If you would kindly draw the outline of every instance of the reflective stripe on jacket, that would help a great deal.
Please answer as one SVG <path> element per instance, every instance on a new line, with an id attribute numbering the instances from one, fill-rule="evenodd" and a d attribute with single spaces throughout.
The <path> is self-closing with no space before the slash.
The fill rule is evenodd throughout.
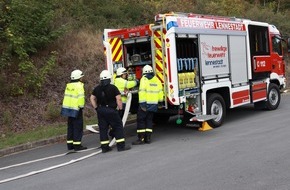
<path id="1" fill-rule="evenodd" d="M 61 115 L 71 117 L 77 117 L 79 112 L 79 109 L 84 107 L 85 103 L 85 99 L 84 84 L 81 82 L 71 82 L 73 83 L 68 83 L 66 86 L 63 102 L 62 106 Z"/>
<path id="2" fill-rule="evenodd" d="M 151 79 L 146 78 L 146 76 L 143 76 L 140 81 L 139 92 L 139 103 L 141 107 L 145 107 L 147 111 L 151 111 L 156 112 L 158 108 L 158 102 L 162 102 L 163 100 L 163 90 L 162 85 L 159 79 L 155 76 Z"/>

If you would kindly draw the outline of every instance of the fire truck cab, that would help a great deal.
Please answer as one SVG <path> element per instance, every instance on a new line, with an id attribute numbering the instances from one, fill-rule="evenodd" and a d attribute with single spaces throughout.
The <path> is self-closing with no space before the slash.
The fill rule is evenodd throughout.
<path id="1" fill-rule="evenodd" d="M 265 108 L 274 111 L 280 104 L 280 90 L 286 86 L 285 79 L 285 63 L 283 57 L 281 34 L 275 26 L 271 24 L 243 19 L 186 13 L 170 13 L 168 14 L 160 14 L 155 16 L 155 24 L 151 24 L 123 29 L 104 29 L 104 43 L 106 51 L 107 68 L 112 72 L 119 67 L 126 67 L 131 78 L 139 80 L 142 76 L 142 67 L 147 64 L 153 66 L 156 75 L 162 83 L 164 88 L 164 104 L 155 117 L 163 121 L 173 115 L 182 115 L 184 124 L 195 122 L 206 122 L 212 127 L 219 127 L 223 122 L 226 115 L 226 110 L 248 104 L 254 104 L 255 108 Z M 134 94 L 132 108 L 138 104 L 138 95 Z"/>

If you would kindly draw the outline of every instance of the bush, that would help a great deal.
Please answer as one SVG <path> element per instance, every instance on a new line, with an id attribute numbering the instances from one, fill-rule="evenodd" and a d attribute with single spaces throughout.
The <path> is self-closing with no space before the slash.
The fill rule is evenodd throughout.
<path id="1" fill-rule="evenodd" d="M 1 118 L 1 123 L 3 123 L 3 125 L 7 127 L 8 126 L 9 127 L 10 126 L 12 121 L 13 121 L 13 117 L 11 112 L 8 110 L 6 112 L 5 110 L 2 114 L 2 118 L 1 116 L 2 120 Z"/>
<path id="2" fill-rule="evenodd" d="M 64 32 L 64 27 L 54 28 L 53 22 L 55 18 L 52 4 L 47 1 L 41 2 L 37 0 L 15 0 L 13 1 L 2 1 L 3 12 L 0 12 L 1 19 L 0 23 L 1 30 L 3 31 L 0 36 L 0 50 L 1 69 L 5 69 L 7 72 L 3 80 L 8 80 L 14 75 L 22 75 L 21 78 L 17 77 L 18 81 L 15 81 L 10 85 L 14 87 L 10 89 L 10 95 L 22 95 L 27 90 L 37 94 L 44 80 L 45 76 L 52 66 L 54 64 L 51 56 L 46 64 L 46 65 L 40 67 L 31 59 L 31 55 L 35 54 L 41 49 L 52 42 Z M 56 57 L 53 54 L 52 57 Z"/>
<path id="3" fill-rule="evenodd" d="M 60 106 L 58 105 L 54 102 L 49 102 L 46 107 L 46 109 L 44 117 L 46 120 L 51 122 L 52 121 L 57 121 L 61 118 L 60 111 Z"/>

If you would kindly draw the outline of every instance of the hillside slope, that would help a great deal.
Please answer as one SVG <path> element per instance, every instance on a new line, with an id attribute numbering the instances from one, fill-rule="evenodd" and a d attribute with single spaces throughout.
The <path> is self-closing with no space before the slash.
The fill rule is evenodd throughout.
<path id="1" fill-rule="evenodd" d="M 84 79 L 86 95 L 86 107 L 84 111 L 85 117 L 91 117 L 95 115 L 89 104 L 89 96 L 91 91 L 98 81 L 100 71 L 105 67 L 102 40 L 102 34 L 89 31 L 90 30 L 81 30 L 83 31 L 68 34 L 60 39 L 43 53 L 49 52 L 54 50 L 58 52 L 58 56 L 57 65 L 53 71 L 49 75 L 45 83 L 44 88 L 39 97 L 28 96 L 12 97 L 0 102 L 0 112 L 3 116 L 0 120 L 0 133 L 4 136 L 8 133 L 22 132 L 36 128 L 40 126 L 44 126 L 66 121 L 66 119 L 60 116 L 60 111 L 65 85 L 70 79 L 70 74 L 72 70 L 79 69 L 83 71 L 85 75 Z"/>

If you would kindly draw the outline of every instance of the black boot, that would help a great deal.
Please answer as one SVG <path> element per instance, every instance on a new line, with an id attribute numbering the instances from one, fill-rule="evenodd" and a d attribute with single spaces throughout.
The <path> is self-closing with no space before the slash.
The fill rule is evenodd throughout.
<path id="1" fill-rule="evenodd" d="M 81 145 L 74 145 L 74 149 L 75 151 L 79 151 L 87 149 L 88 148 Z"/>
<path id="2" fill-rule="evenodd" d="M 122 151 L 130 150 L 131 148 L 132 147 L 128 145 L 124 145 L 124 146 L 119 148 L 118 146 L 118 150 L 119 152 Z"/>
<path id="3" fill-rule="evenodd" d="M 104 145 L 106 146 L 101 146 L 102 152 L 103 153 L 105 153 L 110 151 L 113 149 L 108 145 Z"/>
<path id="4" fill-rule="evenodd" d="M 73 150 L 74 148 L 73 144 L 71 143 L 67 143 L 67 149 L 69 150 Z"/>
<path id="5" fill-rule="evenodd" d="M 132 145 L 141 145 L 145 144 L 144 134 L 138 134 L 138 139 L 136 141 L 132 142 Z"/>
<path id="6" fill-rule="evenodd" d="M 151 142 L 151 133 L 147 133 L 145 136 L 144 141 L 146 144 L 150 144 Z"/>
<path id="7" fill-rule="evenodd" d="M 118 151 L 125 151 L 131 149 L 131 147 L 127 145 L 125 145 L 125 142 L 119 142 L 121 143 L 117 143 L 117 147 Z"/>

